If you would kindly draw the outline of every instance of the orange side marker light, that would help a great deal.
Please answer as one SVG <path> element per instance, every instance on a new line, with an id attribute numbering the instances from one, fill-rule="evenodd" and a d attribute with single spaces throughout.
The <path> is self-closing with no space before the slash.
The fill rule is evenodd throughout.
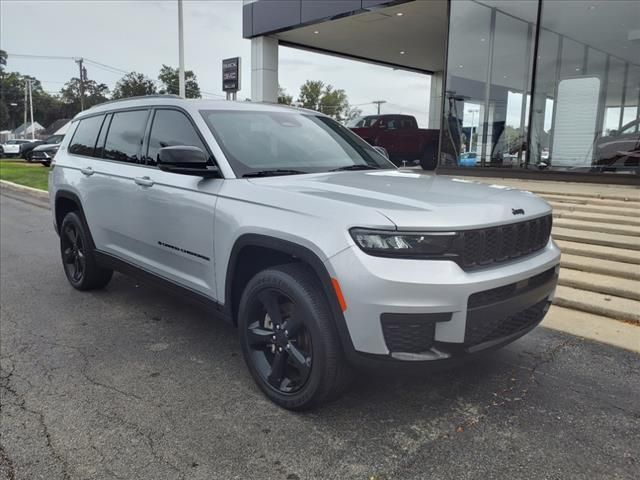
<path id="1" fill-rule="evenodd" d="M 345 312 L 347 309 L 347 305 L 341 290 L 341 288 L 337 279 L 335 278 L 331 278 L 331 281 L 339 304 L 342 311 Z"/>

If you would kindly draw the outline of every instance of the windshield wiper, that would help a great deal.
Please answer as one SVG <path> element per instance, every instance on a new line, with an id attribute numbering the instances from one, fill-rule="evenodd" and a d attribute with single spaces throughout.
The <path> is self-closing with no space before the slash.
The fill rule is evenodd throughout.
<path id="1" fill-rule="evenodd" d="M 243 177 L 261 177 L 272 176 L 285 175 L 304 174 L 309 172 L 290 169 L 271 169 L 269 170 L 265 170 L 249 172 L 243 175 Z"/>
<path id="2" fill-rule="evenodd" d="M 374 167 L 374 166 L 359 164 L 361 165 L 352 165 L 336 168 L 329 171 L 349 171 L 362 170 L 366 170 L 379 169 L 379 167 Z"/>

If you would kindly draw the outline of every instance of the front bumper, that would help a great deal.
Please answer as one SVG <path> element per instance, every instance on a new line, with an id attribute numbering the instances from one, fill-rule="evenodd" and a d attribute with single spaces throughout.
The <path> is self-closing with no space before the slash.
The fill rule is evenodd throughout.
<path id="1" fill-rule="evenodd" d="M 551 239 L 545 248 L 525 258 L 481 270 L 465 271 L 454 262 L 439 260 L 414 260 L 374 257 L 366 254 L 354 245 L 325 261 L 330 275 L 339 281 L 347 306 L 344 316 L 346 327 L 355 352 L 383 357 L 390 359 L 416 362 L 442 360 L 465 355 L 508 343 L 536 326 L 544 317 L 555 291 L 560 253 Z"/>
<path id="2" fill-rule="evenodd" d="M 34 161 L 52 161 L 55 155 L 55 152 L 39 151 L 34 151 L 33 153 L 32 151 L 31 159 Z"/>

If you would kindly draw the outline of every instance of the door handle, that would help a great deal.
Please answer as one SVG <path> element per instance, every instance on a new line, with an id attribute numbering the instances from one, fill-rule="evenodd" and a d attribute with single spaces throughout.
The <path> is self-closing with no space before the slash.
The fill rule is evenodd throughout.
<path id="1" fill-rule="evenodd" d="M 149 178 L 148 176 L 143 176 L 145 177 L 136 177 L 134 180 L 136 184 L 145 187 L 150 187 L 154 185 L 154 181 Z"/>
<path id="2" fill-rule="evenodd" d="M 92 167 L 83 167 L 85 168 L 81 168 L 81 173 L 85 175 L 86 176 L 90 176 L 94 174 L 95 173 Z"/>

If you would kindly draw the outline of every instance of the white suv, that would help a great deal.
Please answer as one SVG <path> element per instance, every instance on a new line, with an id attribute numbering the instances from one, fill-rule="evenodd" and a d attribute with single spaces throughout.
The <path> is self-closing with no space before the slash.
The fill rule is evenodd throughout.
<path id="1" fill-rule="evenodd" d="M 200 100 L 159 96 L 109 102 L 78 114 L 54 159 L 49 181 L 52 208 L 66 277 L 80 291 L 107 286 L 114 269 L 143 276 L 204 302 L 212 313 L 237 325 L 243 354 L 253 378 L 268 397 L 287 409 L 305 409 L 334 397 L 347 387 L 354 364 L 443 365 L 477 352 L 507 344 L 535 327 L 545 315 L 555 290 L 560 252 L 550 237 L 552 211 L 547 203 L 528 192 L 452 178 L 401 171 L 351 131 L 321 113 L 273 105 Z"/>

